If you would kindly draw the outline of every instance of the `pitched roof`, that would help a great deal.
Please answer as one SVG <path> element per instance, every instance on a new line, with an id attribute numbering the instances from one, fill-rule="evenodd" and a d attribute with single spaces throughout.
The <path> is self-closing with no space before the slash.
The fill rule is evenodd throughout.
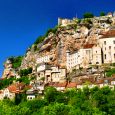
<path id="1" fill-rule="evenodd" d="M 8 90 L 13 93 L 16 92 L 17 89 L 15 85 L 12 85 L 8 87 Z"/>
<path id="2" fill-rule="evenodd" d="M 0 94 L 4 93 L 2 92 L 4 91 L 0 90 Z"/>
<path id="3" fill-rule="evenodd" d="M 66 84 L 68 83 L 64 82 L 63 83 L 59 83 L 58 82 L 57 87 L 66 87 Z"/>
<path id="4" fill-rule="evenodd" d="M 98 81 L 97 80 L 96 84 L 100 84 L 104 83 L 104 80 L 102 79 Z"/>
<path id="5" fill-rule="evenodd" d="M 76 87 L 78 85 L 74 82 L 69 82 L 71 83 L 66 82 L 60 83 L 56 82 L 58 83 L 50 83 L 49 86 L 59 87 L 63 87 L 72 88 Z"/>
<path id="6" fill-rule="evenodd" d="M 93 44 L 85 44 L 83 47 L 84 49 L 91 48 L 95 45 Z"/>
<path id="7" fill-rule="evenodd" d="M 18 93 L 23 91 L 21 90 L 23 90 L 25 86 L 24 83 L 15 83 L 17 84 L 13 84 L 8 87 L 8 90 L 12 93 Z"/>
<path id="8" fill-rule="evenodd" d="M 78 85 L 74 82 L 71 82 L 67 84 L 67 88 L 74 88 Z"/>
<path id="9" fill-rule="evenodd" d="M 105 82 L 106 79 L 108 83 L 111 83 L 111 81 L 115 81 L 115 75 L 111 76 L 113 77 L 109 77 L 101 79 L 95 83 L 97 84 L 101 84 Z"/>
<path id="10" fill-rule="evenodd" d="M 99 39 L 105 38 L 114 37 L 115 37 L 115 29 L 110 29 L 110 30 L 106 32 L 102 32 L 99 34 L 103 36 Z"/>

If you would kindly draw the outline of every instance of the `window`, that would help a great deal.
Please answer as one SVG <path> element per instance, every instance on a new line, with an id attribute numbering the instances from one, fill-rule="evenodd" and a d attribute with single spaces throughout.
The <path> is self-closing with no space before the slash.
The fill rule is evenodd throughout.
<path id="1" fill-rule="evenodd" d="M 109 46 L 109 51 L 111 48 L 111 46 Z"/>
<path id="2" fill-rule="evenodd" d="M 114 55 L 114 60 L 115 58 L 115 53 Z"/>
<path id="3" fill-rule="evenodd" d="M 90 50 L 86 50 L 86 51 L 87 56 L 90 52 Z"/>
<path id="4" fill-rule="evenodd" d="M 105 55 L 105 60 L 106 58 L 106 53 Z"/>
<path id="5" fill-rule="evenodd" d="M 106 48 L 105 46 L 105 50 L 106 52 Z"/>
<path id="6" fill-rule="evenodd" d="M 99 64 L 99 62 L 96 62 L 96 64 Z"/>
<path id="7" fill-rule="evenodd" d="M 113 40 L 113 44 L 115 44 L 115 40 Z"/>
<path id="8" fill-rule="evenodd" d="M 108 80 L 104 80 L 104 83 L 108 83 Z"/>
<path id="9" fill-rule="evenodd" d="M 106 41 L 104 41 L 104 45 L 106 45 Z"/>

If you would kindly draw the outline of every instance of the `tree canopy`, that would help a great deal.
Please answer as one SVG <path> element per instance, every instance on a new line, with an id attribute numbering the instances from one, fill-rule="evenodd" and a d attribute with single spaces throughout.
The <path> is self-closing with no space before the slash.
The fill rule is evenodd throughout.
<path id="1" fill-rule="evenodd" d="M 41 115 L 115 115 L 115 108 L 114 110 L 115 104 L 115 90 L 111 90 L 109 87 L 105 87 L 101 88 L 95 87 L 91 89 L 90 89 L 87 87 L 83 88 L 83 90 L 79 89 L 69 89 L 64 92 L 60 92 L 55 89 L 56 88 L 51 87 L 47 87 L 45 90 L 44 94 L 44 98 L 40 98 L 40 97 L 36 99 L 28 101 L 27 100 L 23 101 L 18 101 L 18 103 L 16 103 L 7 99 L 5 99 L 2 101 L 0 101 L 0 115 Z M 18 98 L 17 96 L 16 98 Z"/>
<path id="2" fill-rule="evenodd" d="M 88 12 L 84 14 L 83 17 L 86 18 L 93 18 L 94 16 L 92 13 Z"/>

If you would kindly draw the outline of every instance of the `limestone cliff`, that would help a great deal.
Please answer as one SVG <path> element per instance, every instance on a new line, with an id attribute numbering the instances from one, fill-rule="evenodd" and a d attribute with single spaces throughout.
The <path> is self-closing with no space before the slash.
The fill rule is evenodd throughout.
<path id="1" fill-rule="evenodd" d="M 51 59 L 49 63 L 56 65 L 62 66 L 63 67 L 65 66 L 66 58 L 66 50 L 68 50 L 68 49 L 72 52 L 81 48 L 82 48 L 83 45 L 87 43 L 96 44 L 98 39 L 107 33 L 111 30 L 113 31 L 113 34 L 115 34 L 115 17 L 111 15 L 106 15 L 108 16 L 97 17 L 86 19 L 78 19 L 68 20 L 70 21 L 63 19 L 59 20 L 59 22 L 57 28 L 55 32 L 53 31 L 48 32 L 43 41 L 37 44 L 33 44 L 31 48 L 28 49 L 22 61 L 20 69 L 31 67 L 33 68 L 33 71 L 36 71 L 37 61 L 38 58 L 44 56 L 50 55 L 52 57 L 50 57 Z M 36 48 L 37 50 L 34 49 Z"/>
<path id="2" fill-rule="evenodd" d="M 70 21 L 66 21 L 68 20 L 66 19 L 65 23 L 63 19 L 62 20 L 63 23 L 59 23 L 57 30 L 54 35 L 53 31 L 52 33 L 51 31 L 48 35 L 44 40 L 42 43 L 37 44 L 38 51 L 34 51 L 33 49 L 34 45 L 32 47 L 27 53 L 22 63 L 21 68 L 26 68 L 29 66 L 31 66 L 35 68 L 36 64 L 37 64 L 36 61 L 38 57 L 48 55 L 52 55 L 52 60 L 49 62 L 56 65 L 65 66 L 66 56 L 66 50 L 68 49 L 72 52 L 76 50 L 81 48 L 83 45 L 87 43 L 96 44 L 98 39 L 101 37 L 102 37 L 102 33 L 106 33 L 111 30 L 114 30 L 115 26 L 115 17 L 110 16 L 112 15 L 106 15 L 108 16 L 96 17 L 89 19 L 85 19 L 77 20 L 79 19 L 74 19 Z"/>

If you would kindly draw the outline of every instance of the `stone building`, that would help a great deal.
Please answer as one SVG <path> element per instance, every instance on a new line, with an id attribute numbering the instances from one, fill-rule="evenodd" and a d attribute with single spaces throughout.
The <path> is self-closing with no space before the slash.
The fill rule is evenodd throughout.
<path id="1" fill-rule="evenodd" d="M 66 74 L 66 69 L 64 68 L 60 68 L 57 66 L 50 65 L 47 63 L 41 63 L 37 68 L 37 72 L 38 76 L 37 74 L 37 80 L 40 81 L 41 80 L 45 82 L 45 83 L 50 82 L 60 82 L 65 80 Z"/>
<path id="2" fill-rule="evenodd" d="M 110 30 L 110 31 L 104 34 L 103 32 L 103 37 L 99 39 L 99 42 L 103 52 L 102 56 L 103 54 L 103 60 L 104 62 L 102 63 L 115 63 L 115 30 Z"/>
<path id="3" fill-rule="evenodd" d="M 67 52 L 66 50 L 66 62 L 67 70 L 70 70 L 74 68 L 79 69 L 80 67 L 87 68 L 92 64 L 93 65 L 97 64 L 101 65 L 102 64 L 101 51 L 101 47 L 99 45 L 89 44 L 85 44 L 82 48 L 78 50 L 73 52 L 74 53 L 70 53 L 69 49 Z"/>
<path id="4" fill-rule="evenodd" d="M 45 56 L 41 56 L 37 58 L 37 64 L 44 62 L 50 62 L 50 59 L 51 55 L 47 55 Z"/>

